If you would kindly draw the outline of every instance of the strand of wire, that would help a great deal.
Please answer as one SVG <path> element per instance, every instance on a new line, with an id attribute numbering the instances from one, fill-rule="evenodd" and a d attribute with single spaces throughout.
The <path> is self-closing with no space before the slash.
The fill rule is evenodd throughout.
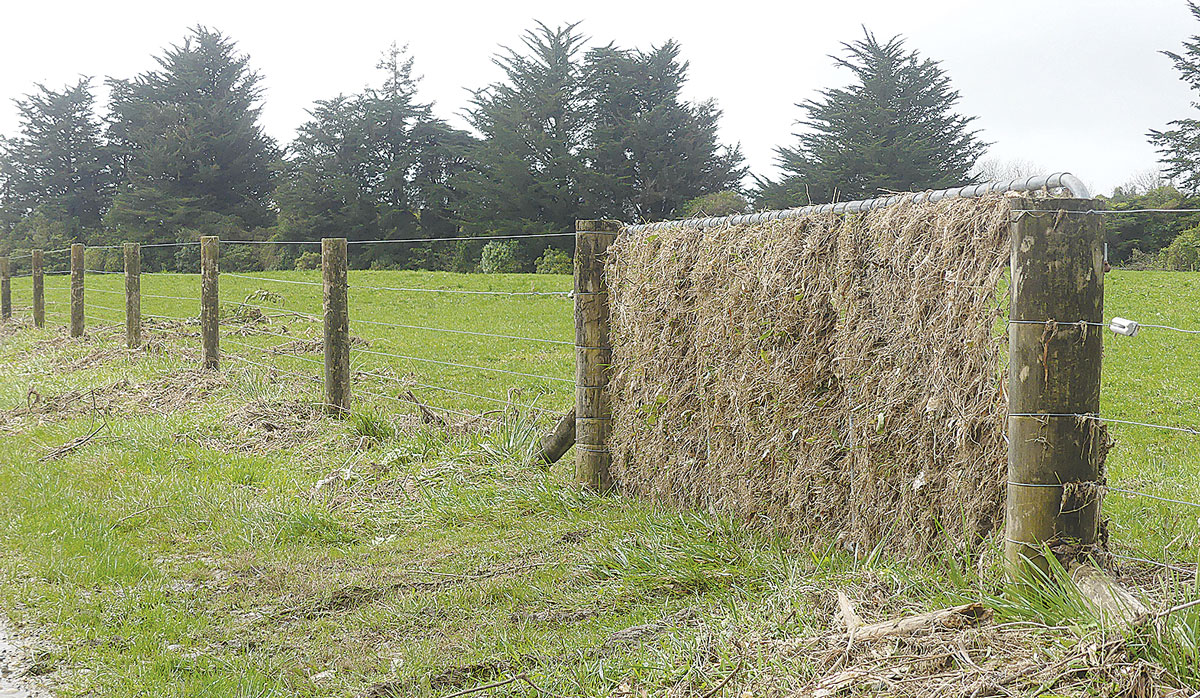
<path id="1" fill-rule="evenodd" d="M 486 371 L 552 381 L 574 384 L 574 380 L 527 373 L 498 368 L 477 366 L 404 355 L 395 354 L 365 349 L 351 349 L 357 352 L 400 359 L 475 370 Z"/>
<path id="2" fill-rule="evenodd" d="M 423 326 L 416 326 L 361 319 L 355 319 L 352 323 L 359 323 L 396 328 L 428 331 L 495 338 L 570 346 L 574 346 L 574 342 L 499 334 Z"/>
<path id="3" fill-rule="evenodd" d="M 409 287 L 365 286 L 356 284 L 347 286 L 349 288 L 359 290 L 390 291 L 395 292 L 413 292 L 444 293 L 474 295 L 509 296 L 570 296 L 571 292 L 541 292 L 537 291 L 523 292 L 483 291 L 439 288 Z"/>
<path id="4" fill-rule="evenodd" d="M 421 403 L 415 403 L 411 400 L 382 393 L 376 393 L 371 391 L 359 390 L 360 394 L 391 400 L 406 405 L 420 407 L 436 411 L 463 416 L 475 420 L 490 422 L 497 425 L 500 421 L 483 415 L 460 411 L 438 406 Z"/>
<path id="5" fill-rule="evenodd" d="M 410 381 L 369 371 L 358 371 L 359 374 L 373 377 L 381 380 L 393 382 L 406 387 L 418 387 L 441 391 L 461 396 L 475 398 L 502 405 L 510 405 L 511 401 L 498 398 L 415 381 Z M 255 334 L 262 334 L 294 341 L 302 338 L 261 330 L 256 330 Z M 251 347 L 265 353 L 275 353 L 276 347 Z M 323 366 L 323 362 L 299 356 L 293 356 L 298 359 Z M 223 339 L 240 346 L 251 346 L 228 338 L 230 335 L 223 335 Z M 543 411 L 542 408 L 531 408 Z"/>
<path id="6" fill-rule="evenodd" d="M 412 381 L 367 371 L 359 370 L 358 374 L 396 383 L 402 386 L 413 386 L 435 390 L 466 397 L 470 397 L 506 406 L 512 405 L 512 401 L 449 388 L 441 386 Z M 547 411 L 543 408 L 531 407 L 530 410 Z"/>
<path id="7" fill-rule="evenodd" d="M 324 283 L 318 282 L 280 279 L 269 277 L 254 276 L 228 272 L 221 272 L 221 276 L 227 276 L 258 281 L 264 281 L 286 284 L 314 286 L 322 287 Z"/>
<path id="8" fill-rule="evenodd" d="M 1095 322 L 1087 321 L 1063 322 L 1051 320 L 1046 321 L 1030 320 L 1009 320 L 1008 324 L 1045 325 L 1052 322 L 1061 325 L 1066 326 L 1083 325 L 1101 327 L 1109 327 L 1110 323 Z M 1200 330 L 1194 330 L 1184 329 L 1166 325 L 1137 323 L 1139 328 L 1144 328 L 1163 329 L 1188 334 L 1200 334 Z"/>
<path id="9" fill-rule="evenodd" d="M 575 237 L 575 232 L 561 233 L 522 234 L 506 235 L 474 236 L 445 237 L 440 238 L 399 239 L 389 240 L 348 240 L 347 245 L 368 244 L 388 244 L 411 243 L 456 241 L 481 241 L 562 237 Z"/>
<path id="10" fill-rule="evenodd" d="M 1196 575 L 1198 570 L 1187 568 L 1158 561 L 1143 558 L 1115 553 L 1110 552 L 1109 555 L 1118 559 L 1143 563 L 1188 574 Z"/>
<path id="11" fill-rule="evenodd" d="M 222 341 L 241 347 L 250 349 L 268 354 L 277 355 L 271 347 L 261 347 L 237 341 L 226 335 L 221 336 Z M 289 355 L 289 357 L 304 362 L 324 366 L 324 362 L 309 358 L 297 355 Z"/>
<path id="12" fill-rule="evenodd" d="M 226 352 L 222 356 L 234 359 L 284 375 L 300 378 L 307 381 L 316 382 L 323 382 L 323 378 L 316 376 L 289 371 L 267 364 L 255 361 L 234 352 Z"/>
<path id="13" fill-rule="evenodd" d="M 1193 208 L 1181 209 L 1149 208 L 1135 209 L 1097 210 L 1080 210 L 1076 211 L 1066 210 L 1053 211 L 1020 209 L 1013 209 L 1011 213 L 1026 214 L 1057 215 L 1061 214 L 1084 215 L 1110 215 L 1144 213 L 1200 213 L 1200 209 Z"/>
<path id="14" fill-rule="evenodd" d="M 323 317 L 314 314 L 291 310 L 287 309 L 264 306 L 242 302 L 237 304 L 237 307 L 246 307 L 266 311 L 270 311 L 298 316 L 316 320 L 323 320 Z"/>
<path id="15" fill-rule="evenodd" d="M 158 243 L 142 244 L 138 245 L 140 249 L 174 247 L 193 246 L 201 244 L 199 241 L 190 241 L 188 242 Z M 98 250 L 123 249 L 123 244 L 112 244 L 114 245 L 92 246 L 87 246 L 87 250 Z"/>
<path id="16" fill-rule="evenodd" d="M 1009 413 L 1006 417 L 1024 417 L 1031 418 L 1054 417 L 1066 417 L 1108 422 L 1187 433 L 1200 436 L 1200 430 L 1188 427 L 1180 427 L 1133 421 L 1100 416 L 1096 414 L 1078 413 Z"/>

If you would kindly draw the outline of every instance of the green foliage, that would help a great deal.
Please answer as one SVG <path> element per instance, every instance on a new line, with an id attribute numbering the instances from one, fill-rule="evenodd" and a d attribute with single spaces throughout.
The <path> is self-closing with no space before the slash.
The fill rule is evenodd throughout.
<path id="1" fill-rule="evenodd" d="M 573 260 L 565 251 L 552 247 L 547 249 L 535 262 L 535 271 L 539 274 L 573 274 Z"/>
<path id="2" fill-rule="evenodd" d="M 250 68 L 248 56 L 237 53 L 235 42 L 216 31 L 196 26 L 180 45 L 173 45 L 156 59 L 160 67 L 129 80 L 109 79 L 112 96 L 109 137 L 124 168 L 125 180 L 105 222 L 127 231 L 143 241 L 174 241 L 184 227 L 206 234 L 219 234 L 223 231 L 251 229 L 273 223 L 272 198 L 278 149 L 259 124 L 262 93 L 261 76 Z"/>
<path id="3" fill-rule="evenodd" d="M 517 241 L 513 240 L 506 240 L 502 241 L 493 241 L 484 246 L 480 258 L 479 271 L 486 274 L 505 273 L 516 273 L 522 271 L 523 264 L 520 259 Z"/>
<path id="4" fill-rule="evenodd" d="M 299 270 L 313 270 L 321 268 L 321 254 L 313 251 L 306 251 L 297 256 L 294 265 L 294 269 Z"/>
<path id="5" fill-rule="evenodd" d="M 610 45 L 587 52 L 583 79 L 588 100 L 590 126 L 584 156 L 589 165 L 590 175 L 585 195 L 589 209 L 605 217 L 626 220 L 659 220 L 677 216 L 686 201 L 711 191 L 737 189 L 746 172 L 739 148 L 720 145 L 717 128 L 721 113 L 713 100 L 690 104 L 679 97 L 687 79 L 688 62 L 680 60 L 680 45 L 672 40 L 647 52 L 622 49 Z"/>
<path id="6" fill-rule="evenodd" d="M 1200 271 L 1200 226 L 1181 232 L 1163 251 L 1163 257 L 1162 261 L 1166 269 L 1174 271 Z"/>
<path id="7" fill-rule="evenodd" d="M 413 59 L 394 44 L 378 65 L 384 76 L 381 87 L 368 88 L 359 94 L 318 101 L 310 113 L 312 118 L 300 127 L 279 192 L 281 222 L 279 240 L 315 240 L 324 237 L 345 237 L 350 240 L 431 238 L 454 235 L 458 228 L 452 223 L 459 196 L 449 185 L 451 178 L 465 167 L 463 155 L 473 139 L 432 116 L 431 105 L 417 101 L 418 78 L 413 75 Z M 413 248 L 408 245 L 352 247 L 351 266 L 381 268 L 409 265 Z"/>
<path id="8" fill-rule="evenodd" d="M 729 190 L 723 190 L 710 193 L 692 199 L 685 203 L 680 213 L 682 217 L 689 218 L 736 215 L 747 212 L 750 208 L 749 202 L 737 191 Z"/>
<path id="9" fill-rule="evenodd" d="M 1136 257 L 1145 262 L 1145 255 L 1153 255 L 1167 247 L 1182 231 L 1200 226 L 1200 214 L 1168 213 L 1131 213 L 1126 215 L 1110 216 L 1106 227 L 1110 261 L 1115 264 L 1126 264 Z M 1200 208 L 1200 197 L 1189 197 L 1172 185 L 1159 182 L 1152 182 L 1145 185 L 1131 184 L 1115 188 L 1113 197 L 1109 201 L 1109 209 L 1116 210 Z"/>
<path id="10" fill-rule="evenodd" d="M 581 217 L 586 166 L 582 155 L 589 123 L 582 87 L 580 58 L 585 37 L 576 31 L 577 23 L 554 28 L 538 23 L 537 28 L 526 32 L 522 38 L 524 52 L 506 47 L 492 62 L 502 70 L 505 79 L 474 92 L 467 114 L 469 124 L 483 136 L 472 154 L 478 168 L 462 173 L 459 184 L 468 195 L 461 215 L 469 230 L 517 234 L 535 229 L 572 230 L 575 220 Z"/>
<path id="11" fill-rule="evenodd" d="M 822 90 L 820 98 L 799 104 L 806 114 L 797 146 L 777 148 L 779 165 L 786 175 L 779 181 L 759 180 L 756 205 L 771 209 L 876 196 L 884 192 L 943 188 L 973 181 L 970 172 L 986 146 L 970 128 L 974 118 L 961 116 L 952 110 L 961 98 L 939 63 L 907 50 L 901 36 L 882 43 L 867 31 L 863 39 L 843 44 L 844 57 L 835 58 L 836 65 L 852 71 L 856 81 L 847 87 Z"/>
<path id="12" fill-rule="evenodd" d="M 1187 192 L 1193 194 L 1200 193 L 1200 120 L 1193 118 L 1184 118 L 1170 122 L 1168 129 L 1161 131 L 1152 129 L 1149 133 L 1150 142 L 1156 146 L 1167 177 L 1175 181 Z M 1182 80 L 1193 90 L 1200 91 L 1200 35 L 1192 35 L 1183 45 L 1183 53 L 1167 51 L 1162 52 L 1171 59 Z M 1189 0 L 1188 6 L 1193 16 L 1200 21 L 1200 5 Z M 1200 107 L 1195 101 L 1193 107 Z"/>
<path id="13" fill-rule="evenodd" d="M 36 227 L 51 225 L 61 229 L 63 242 L 94 242 L 104 213 L 108 209 L 113 194 L 117 165 L 105 147 L 99 122 L 94 111 L 94 97 L 89 79 L 81 78 L 77 83 L 56 91 L 39 84 L 36 91 L 15 102 L 19 118 L 19 136 L 0 140 L 0 229 L 8 239 L 10 249 L 28 249 L 42 242 L 36 239 Z M 36 217 L 36 226 L 20 226 L 21 221 Z"/>

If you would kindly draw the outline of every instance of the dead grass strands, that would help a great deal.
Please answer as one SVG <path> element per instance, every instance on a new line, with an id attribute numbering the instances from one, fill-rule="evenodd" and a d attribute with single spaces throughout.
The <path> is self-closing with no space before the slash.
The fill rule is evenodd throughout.
<path id="1" fill-rule="evenodd" d="M 839 539 L 846 548 L 863 551 L 886 544 L 891 554 L 915 554 L 974 545 L 1000 522 L 1005 460 L 999 287 L 1007 265 L 1009 212 L 1002 197 L 895 206 L 854 216 L 817 216 L 734 228 L 676 229 L 621 235 L 611 249 L 608 273 L 612 309 L 613 474 L 627 491 L 709 510 L 732 512 L 749 523 L 775 527 L 806 543 Z"/>

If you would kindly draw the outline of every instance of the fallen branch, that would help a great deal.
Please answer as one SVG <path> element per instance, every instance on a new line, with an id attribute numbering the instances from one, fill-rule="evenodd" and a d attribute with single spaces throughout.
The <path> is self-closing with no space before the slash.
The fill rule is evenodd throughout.
<path id="1" fill-rule="evenodd" d="M 88 434 L 74 439 L 52 450 L 39 459 L 42 463 L 60 458 L 80 448 L 93 440 L 98 433 L 107 425 L 101 424 Z"/>
<path id="2" fill-rule="evenodd" d="M 720 693 L 741 670 L 744 663 L 744 658 L 740 658 L 738 663 L 730 674 L 719 684 L 714 688 L 702 696 L 702 698 L 712 698 Z"/>
<path id="3" fill-rule="evenodd" d="M 166 508 L 170 505 L 155 505 L 153 506 L 148 506 L 121 517 L 110 526 L 110 528 L 115 528 L 124 522 L 135 517 L 153 510 Z"/>
<path id="4" fill-rule="evenodd" d="M 925 631 L 934 631 L 944 629 L 956 629 L 978 625 L 991 617 L 991 611 L 980 603 L 974 602 L 953 607 L 872 624 L 857 626 L 844 633 L 839 632 L 808 638 L 792 638 L 773 640 L 762 640 L 761 644 L 789 650 L 807 646 L 822 640 L 839 641 L 867 642 L 884 638 L 916 634 Z"/>

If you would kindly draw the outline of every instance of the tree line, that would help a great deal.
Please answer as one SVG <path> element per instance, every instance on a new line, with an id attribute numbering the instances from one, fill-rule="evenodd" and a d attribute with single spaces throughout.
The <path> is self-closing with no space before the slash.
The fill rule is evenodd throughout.
<path id="1" fill-rule="evenodd" d="M 882 41 L 869 32 L 844 44 L 834 61 L 851 76 L 847 86 L 821 90 L 799 105 L 801 130 L 777 149 L 780 177 L 752 176 L 737 144 L 723 143 L 718 134 L 722 113 L 714 100 L 688 101 L 681 96 L 690 68 L 675 40 L 645 49 L 593 44 L 576 23 L 553 27 L 539 23 L 492 57 L 503 77 L 474 91 L 463 114 L 470 130 L 453 127 L 421 99 L 413 56 L 395 44 L 383 53 L 373 82 L 358 92 L 316 100 L 290 143 L 279 144 L 262 129 L 263 77 L 230 36 L 200 25 L 156 56 L 156 67 L 131 78 L 107 78 L 108 102 L 99 106 L 91 77 L 56 89 L 41 84 L 17 100 L 19 132 L 0 140 L 0 252 L 58 248 L 77 241 L 94 246 L 130 241 L 148 244 L 195 241 L 201 235 L 268 241 L 311 241 L 334 236 L 357 240 L 409 240 L 410 244 L 354 246 L 353 267 L 504 271 L 569 270 L 570 237 L 528 237 L 488 246 L 472 240 L 433 244 L 430 239 L 570 232 L 576 219 L 599 218 L 645 221 L 696 215 L 717 215 L 876 196 L 883 192 L 940 188 L 976 181 L 986 148 L 970 117 L 955 111 L 960 98 L 942 65 L 908 48 L 901 36 Z M 1178 188 L 1167 184 L 1115 196 L 1116 204 L 1134 206 L 1144 195 L 1188 205 L 1200 182 L 1193 145 L 1200 126 L 1186 119 L 1152 135 Z M 276 269 L 313 264 L 296 244 L 227 247 L 222 263 L 230 269 Z M 1179 230 L 1130 218 L 1116 234 L 1118 256 L 1163 248 Z M 149 270 L 194 269 L 196 248 L 146 248 L 145 264 Z M 1200 41 L 1194 39 L 1182 55 L 1170 54 L 1193 87 L 1200 85 Z M 99 263 L 118 266 L 115 253 Z"/>

